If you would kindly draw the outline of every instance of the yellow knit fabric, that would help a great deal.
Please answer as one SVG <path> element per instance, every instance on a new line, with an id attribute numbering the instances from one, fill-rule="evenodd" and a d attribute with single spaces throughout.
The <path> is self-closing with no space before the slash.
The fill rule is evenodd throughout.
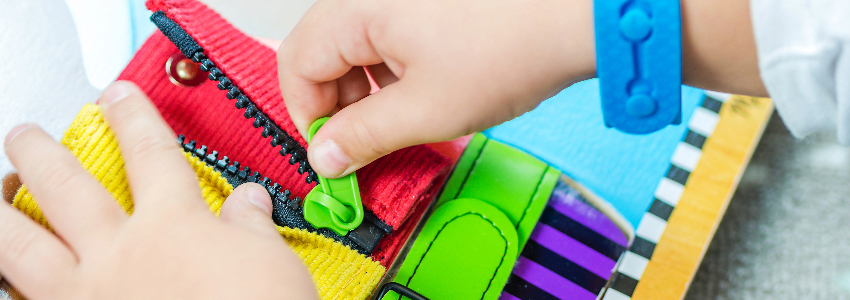
<path id="1" fill-rule="evenodd" d="M 278 226 L 278 230 L 301 258 L 306 263 L 312 274 L 321 295 L 323 299 L 362 299 L 369 296 L 386 271 L 383 266 L 367 257 L 329 238 L 303 230 Z"/>
<path id="2" fill-rule="evenodd" d="M 303 230 L 283 227 L 278 227 L 278 231 L 307 265 L 323 299 L 367 299 L 386 271 L 384 267 L 377 262 L 329 238 Z M 131 214 L 133 210 L 133 203 L 117 141 L 104 119 L 98 105 L 87 104 L 81 111 L 61 141 L 80 161 L 84 168 L 103 184 L 127 213 Z M 204 198 L 213 213 L 218 214 L 223 203 L 234 189 L 221 174 L 202 161 L 188 153 L 184 153 L 191 166 L 195 169 Z M 13 205 L 44 226 L 50 228 L 36 202 L 28 191 L 26 186 L 22 186 L 16 195 Z"/>

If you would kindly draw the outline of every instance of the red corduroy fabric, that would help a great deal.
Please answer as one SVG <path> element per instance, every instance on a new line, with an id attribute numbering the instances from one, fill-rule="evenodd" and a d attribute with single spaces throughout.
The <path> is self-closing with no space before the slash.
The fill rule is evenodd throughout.
<path id="1" fill-rule="evenodd" d="M 258 171 L 292 191 L 296 195 L 302 197 L 314 186 L 306 183 L 303 175 L 296 174 L 296 166 L 290 166 L 286 158 L 280 156 L 277 149 L 270 146 L 260 134 L 261 129 L 253 128 L 251 120 L 245 119 L 242 115 L 243 110 L 236 109 L 233 103 L 225 97 L 226 92 L 216 89 L 217 82 L 207 81 L 197 87 L 182 87 L 172 84 L 165 72 L 165 64 L 171 55 L 180 52 L 172 43 L 159 32 L 155 32 L 139 50 L 118 79 L 132 81 L 145 91 L 160 111 L 166 121 L 176 133 L 185 135 L 187 139 L 194 140 L 200 145 L 205 145 L 252 169 Z"/>
<path id="2" fill-rule="evenodd" d="M 175 46 L 157 31 L 140 49 L 118 79 L 134 81 L 147 93 L 175 132 L 221 153 L 263 174 L 293 192 L 295 196 L 303 197 L 314 185 L 305 183 L 305 176 L 296 172 L 297 166 L 288 165 L 288 157 L 279 155 L 280 147 L 271 147 L 270 138 L 261 137 L 262 128 L 254 128 L 251 121 L 242 116 L 244 110 L 235 109 L 234 101 L 226 98 L 226 92 L 216 89 L 216 82 L 208 81 L 196 87 L 183 87 L 172 84 L 165 72 L 165 63 L 171 55 L 179 52 Z M 167 16 L 179 24 L 205 49 L 205 54 L 254 102 L 279 126 L 304 146 L 304 141 L 290 120 L 280 93 L 277 76 L 276 53 L 238 31 L 214 12 L 196 1 L 148 1 L 148 7 L 155 11 L 163 10 Z M 398 250 L 415 224 L 405 221 L 414 211 L 424 199 L 431 200 L 448 173 L 451 161 L 424 145 L 399 150 L 357 171 L 364 205 L 395 230 L 393 235 L 385 239 L 373 255 L 388 266 Z"/>
<path id="3" fill-rule="evenodd" d="M 151 11 L 164 11 L 168 17 L 175 21 L 205 49 L 205 53 L 225 74 L 238 87 L 268 115 L 272 120 L 304 146 L 307 145 L 291 121 L 281 96 L 278 83 L 276 53 L 236 29 L 215 12 L 199 2 L 191 0 L 159 0 L 146 2 Z M 389 225 L 397 228 L 418 200 L 434 183 L 434 179 L 447 169 L 449 164 L 443 157 L 426 147 L 418 146 L 398 151 L 378 161 L 358 172 L 361 182 L 361 191 L 364 195 L 364 204 Z M 253 129 L 251 134 L 259 135 L 260 129 Z M 266 171 L 266 166 L 261 165 L 256 167 Z M 270 140 L 264 139 L 266 146 Z"/>
<path id="4" fill-rule="evenodd" d="M 417 222 L 405 222 L 402 227 L 392 234 L 383 238 L 377 246 L 373 254 L 372 258 L 385 266 L 390 266 L 395 260 L 399 252 L 415 228 Z M 413 210 L 410 220 L 420 220 L 428 208 L 431 203 L 428 201 L 420 201 L 418 205 Z M 433 197 L 438 190 L 432 190 L 433 194 L 429 192 L 428 197 Z"/>

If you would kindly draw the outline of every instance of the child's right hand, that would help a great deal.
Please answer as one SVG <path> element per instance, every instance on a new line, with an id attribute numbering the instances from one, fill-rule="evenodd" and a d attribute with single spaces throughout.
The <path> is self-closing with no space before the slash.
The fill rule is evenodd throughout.
<path id="1" fill-rule="evenodd" d="M 523 114 L 572 83 L 595 75 L 595 50 L 592 0 L 434 0 L 413 2 L 404 0 L 318 0 L 280 46 L 278 54 L 282 94 L 295 125 L 303 135 L 312 121 L 328 115 L 333 116 L 316 135 L 308 153 L 311 165 L 320 174 L 330 178 L 345 175 L 394 150 L 413 145 L 447 140 L 485 129 Z M 755 95 L 766 95 L 759 75 L 747 0 L 682 0 L 683 79 L 686 84 L 714 90 Z M 383 89 L 373 95 L 363 69 L 355 66 L 365 66 Z"/>
<path id="2" fill-rule="evenodd" d="M 309 149 L 310 164 L 320 174 L 330 177 L 338 177 L 351 172 L 392 151 L 412 145 L 447 140 L 485 129 L 523 114 L 578 79 L 593 76 L 595 67 L 591 0 L 492 1 L 488 0 L 439 0 L 415 2 L 374 0 L 358 1 L 319 0 L 308 12 L 283 43 L 278 52 L 281 86 L 290 115 L 301 133 L 305 133 L 312 121 L 333 114 L 332 118 L 317 134 Z M 383 89 L 369 96 L 370 85 L 362 68 L 352 66 L 365 66 Z"/>

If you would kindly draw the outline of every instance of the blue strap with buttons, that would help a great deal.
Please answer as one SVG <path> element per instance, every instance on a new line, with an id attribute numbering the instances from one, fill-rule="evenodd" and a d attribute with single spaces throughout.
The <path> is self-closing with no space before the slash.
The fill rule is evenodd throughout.
<path id="1" fill-rule="evenodd" d="M 594 0 L 594 9 L 596 44 L 597 77 L 600 81 L 600 90 L 605 125 L 627 133 L 642 134 L 654 132 L 672 124 L 681 124 L 681 102 L 682 58 L 680 5 L 679 0 Z"/>

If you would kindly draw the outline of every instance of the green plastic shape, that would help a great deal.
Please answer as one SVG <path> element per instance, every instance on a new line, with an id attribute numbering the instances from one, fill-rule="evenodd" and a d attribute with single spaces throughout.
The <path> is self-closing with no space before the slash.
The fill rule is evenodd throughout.
<path id="1" fill-rule="evenodd" d="M 438 207 L 421 231 L 394 280 L 398 283 L 408 287 L 431 299 L 498 299 L 513 267 L 518 253 L 517 235 L 513 224 L 501 210 L 485 202 L 474 199 L 456 199 Z M 401 299 L 401 295 L 391 292 L 384 299 Z"/>
<path id="2" fill-rule="evenodd" d="M 560 176 L 560 172 L 534 157 L 512 147 L 487 138 L 480 133 L 475 135 L 466 148 L 438 201 L 438 206 L 459 198 L 474 198 L 488 203 L 500 209 L 514 223 L 518 236 L 520 250 L 530 236 Z"/>
<path id="3" fill-rule="evenodd" d="M 529 237 L 560 177 L 560 173 L 543 162 L 517 149 L 487 138 L 481 134 L 475 134 L 457 163 L 438 200 L 436 208 L 417 237 L 394 280 L 432 299 L 497 299 L 518 256 Z"/>
<path id="4" fill-rule="evenodd" d="M 328 179 L 318 174 L 318 184 L 308 193 L 304 200 L 303 211 L 305 220 L 317 228 L 327 228 L 342 236 L 346 236 L 350 231 L 356 228 L 362 223 L 364 216 L 364 210 L 361 199 L 357 178 L 355 172 L 337 179 Z M 326 123 L 329 118 L 323 118 L 314 122 L 309 129 L 307 139 L 308 143 L 319 129 Z"/>

